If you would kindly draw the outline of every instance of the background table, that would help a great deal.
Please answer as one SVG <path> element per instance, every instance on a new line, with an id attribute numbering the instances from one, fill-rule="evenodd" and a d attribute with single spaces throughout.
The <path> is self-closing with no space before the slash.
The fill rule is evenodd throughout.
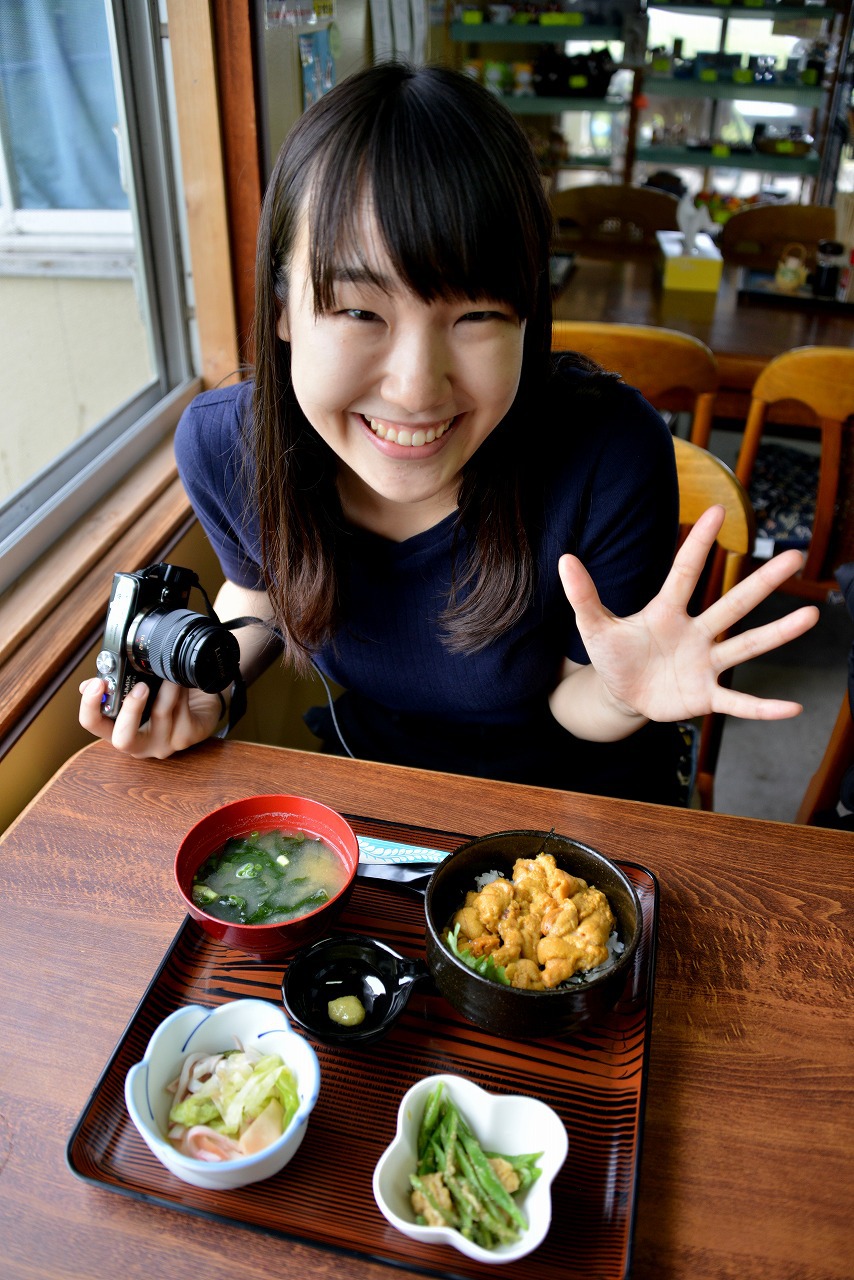
<path id="1" fill-rule="evenodd" d="M 267 790 L 305 794 L 345 811 L 476 834 L 519 826 L 557 829 L 654 871 L 661 889 L 657 976 L 633 1276 L 699 1280 L 743 1275 L 751 1280 L 848 1280 L 854 1248 L 850 1195 L 854 1128 L 852 1038 L 854 846 L 842 833 L 527 788 L 239 743 L 212 742 L 165 762 L 134 762 L 97 742 L 69 761 L 5 836 L 0 847 L 2 1002 L 0 1006 L 0 1222 L 5 1280 L 103 1280 L 202 1275 L 208 1280 L 266 1280 L 272 1275 L 300 1280 L 381 1280 L 410 1273 L 160 1209 L 78 1182 L 64 1166 L 64 1146 L 78 1115 L 183 917 L 170 869 L 180 835 L 204 812 L 232 798 Z"/>
<path id="2" fill-rule="evenodd" d="M 768 302 L 738 302 L 740 268 L 726 264 L 717 294 L 663 291 L 658 283 L 655 256 L 616 259 L 592 258 L 578 255 L 571 274 L 554 302 L 554 319 L 649 324 L 677 329 L 701 339 L 717 356 L 722 380 L 717 412 L 722 417 L 745 417 L 750 390 L 760 369 L 773 357 L 795 347 L 807 345 L 854 346 L 854 307 L 844 311 Z"/>

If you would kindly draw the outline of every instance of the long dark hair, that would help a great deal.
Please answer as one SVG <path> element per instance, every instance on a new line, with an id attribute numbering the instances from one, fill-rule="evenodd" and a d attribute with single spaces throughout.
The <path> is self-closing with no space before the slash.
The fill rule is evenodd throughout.
<path id="1" fill-rule="evenodd" d="M 306 421 L 291 387 L 290 346 L 277 337 L 276 325 L 288 297 L 289 267 L 302 211 L 309 219 L 309 260 L 317 313 L 332 307 L 334 269 L 343 251 L 360 258 L 358 221 L 362 200 L 369 200 L 391 261 L 402 279 L 421 299 L 488 297 L 509 304 L 526 324 L 520 385 L 513 409 L 465 465 L 460 488 L 458 529 L 468 533 L 472 552 L 455 571 L 454 589 L 444 614 L 445 642 L 453 650 L 475 651 L 520 617 L 532 591 L 533 563 L 524 519 L 518 436 L 510 450 L 516 406 L 538 396 L 546 380 L 551 336 L 551 298 L 548 265 L 551 216 L 536 161 L 525 134 L 498 99 L 469 78 L 445 68 L 384 63 L 351 76 L 313 105 L 298 121 L 280 151 L 263 203 L 257 249 L 255 338 L 256 372 L 249 440 L 260 521 L 261 555 L 266 587 L 294 662 L 304 668 L 309 654 L 334 635 L 342 610 L 338 567 L 346 553 L 343 518 L 335 484 L 337 458 Z"/>

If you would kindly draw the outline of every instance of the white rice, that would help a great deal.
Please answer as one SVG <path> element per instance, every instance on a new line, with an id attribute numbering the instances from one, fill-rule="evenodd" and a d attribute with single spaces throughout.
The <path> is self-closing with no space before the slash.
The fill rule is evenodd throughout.
<path id="1" fill-rule="evenodd" d="M 488 884 L 493 882 L 501 877 L 501 873 L 496 870 L 483 873 L 475 878 L 476 891 L 479 892 Z"/>

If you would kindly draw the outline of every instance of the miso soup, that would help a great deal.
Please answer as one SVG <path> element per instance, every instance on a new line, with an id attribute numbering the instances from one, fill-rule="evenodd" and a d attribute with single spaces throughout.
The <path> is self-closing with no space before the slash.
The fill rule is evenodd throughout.
<path id="1" fill-rule="evenodd" d="M 272 830 L 231 839 L 219 850 L 206 859 L 194 876 L 192 891 L 193 902 L 208 914 L 232 923 L 251 924 L 281 923 L 307 914 L 333 898 L 344 886 L 349 875 L 342 861 L 324 841 L 304 834 Z"/>

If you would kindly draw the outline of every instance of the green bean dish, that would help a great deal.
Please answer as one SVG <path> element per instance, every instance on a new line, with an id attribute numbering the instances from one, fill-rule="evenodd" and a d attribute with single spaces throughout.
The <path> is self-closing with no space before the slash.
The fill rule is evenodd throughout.
<path id="1" fill-rule="evenodd" d="M 543 1153 L 512 1156 L 484 1150 L 460 1111 L 447 1096 L 441 1081 L 428 1097 L 418 1135 L 418 1165 L 415 1173 L 410 1175 L 412 1208 L 419 1224 L 455 1228 L 466 1238 L 487 1249 L 517 1242 L 528 1225 L 513 1197 L 531 1186 L 542 1173 L 537 1163 Z"/>

